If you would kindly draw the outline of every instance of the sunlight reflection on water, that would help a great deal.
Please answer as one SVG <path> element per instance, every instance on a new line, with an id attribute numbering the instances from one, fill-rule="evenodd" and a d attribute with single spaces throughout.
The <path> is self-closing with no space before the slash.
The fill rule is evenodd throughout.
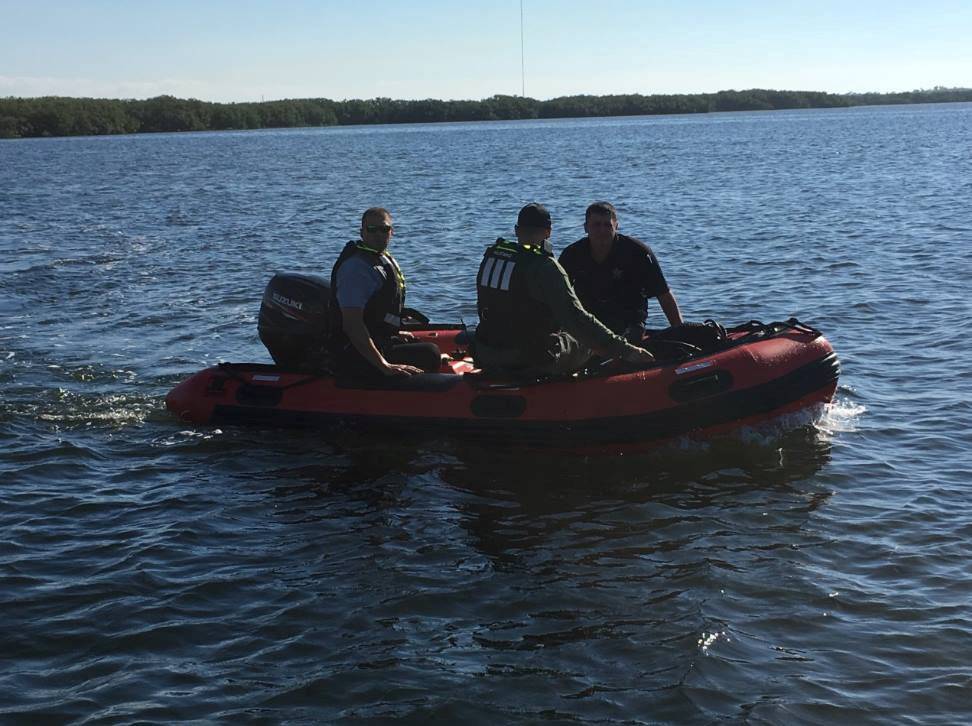
<path id="1" fill-rule="evenodd" d="M 963 374 L 970 269 L 968 184 L 970 104 L 955 105 L 572 121 L 0 142 L 0 477 L 0 597 L 6 604 L 1 632 L 0 721 L 342 721 L 631 723 L 879 723 L 968 720 L 965 669 L 972 633 L 962 609 L 972 596 L 972 506 L 967 495 L 972 445 L 972 378 Z M 538 198 L 552 210 L 557 249 L 582 236 L 583 210 L 596 197 L 618 201 L 622 229 L 650 242 L 687 319 L 736 323 L 796 316 L 826 333 L 841 359 L 842 378 L 833 404 L 707 439 L 684 436 L 648 451 L 601 456 L 489 446 L 443 438 L 401 439 L 353 433 L 205 427 L 187 429 L 164 412 L 163 396 L 177 381 L 211 361 L 269 361 L 254 329 L 260 294 L 274 269 L 326 274 L 365 205 L 384 203 L 396 214 L 395 252 L 409 278 L 409 302 L 437 320 L 475 319 L 475 273 L 485 244 L 510 231 L 519 206 Z"/>

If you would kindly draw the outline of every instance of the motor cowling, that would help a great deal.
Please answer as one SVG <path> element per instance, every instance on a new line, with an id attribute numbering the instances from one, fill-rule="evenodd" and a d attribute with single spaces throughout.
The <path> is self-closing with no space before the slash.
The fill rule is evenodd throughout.
<path id="1" fill-rule="evenodd" d="M 330 283 L 319 276 L 290 273 L 277 273 L 270 280 L 264 292 L 258 319 L 258 332 L 261 340 L 277 365 L 288 370 L 303 371 L 319 371 L 328 369 L 327 345 L 329 336 L 329 325 Z"/>

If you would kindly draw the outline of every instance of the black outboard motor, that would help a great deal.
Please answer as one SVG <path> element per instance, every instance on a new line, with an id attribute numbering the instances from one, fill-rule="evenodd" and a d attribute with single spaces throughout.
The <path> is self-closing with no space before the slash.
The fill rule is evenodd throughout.
<path id="1" fill-rule="evenodd" d="M 259 337 L 270 353 L 275 363 L 282 368 L 293 371 L 323 372 L 328 370 L 327 344 L 329 335 L 328 316 L 330 297 L 329 281 L 317 276 L 288 273 L 276 273 L 266 287 L 259 314 L 258 327 Z"/>

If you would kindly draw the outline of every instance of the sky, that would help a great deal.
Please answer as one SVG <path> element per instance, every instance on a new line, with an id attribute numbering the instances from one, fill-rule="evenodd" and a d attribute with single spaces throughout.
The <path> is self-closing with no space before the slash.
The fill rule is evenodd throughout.
<path id="1" fill-rule="evenodd" d="M 751 88 L 831 91 L 901 91 L 938 86 L 972 88 L 972 1 L 966 0 L 773 0 L 587 0 L 387 0 L 0 0 L 0 97 L 52 95 L 141 99 L 164 94 L 221 102 L 303 98 L 482 99 L 496 94 L 525 95 L 540 99 L 576 94 L 653 93 L 696 93 Z"/>

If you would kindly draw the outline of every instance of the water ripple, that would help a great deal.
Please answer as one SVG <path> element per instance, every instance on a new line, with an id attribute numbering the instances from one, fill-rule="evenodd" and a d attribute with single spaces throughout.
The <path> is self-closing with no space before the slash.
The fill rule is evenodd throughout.
<path id="1" fill-rule="evenodd" d="M 969 145 L 962 142 L 972 105 L 955 105 L 697 116 L 4 141 L 4 209 L 0 219 L 0 527 L 1 652 L 0 720 L 15 722 L 382 721 L 500 723 L 960 723 L 968 718 L 972 512 L 965 495 L 972 472 L 972 393 L 961 324 L 969 315 L 968 185 Z M 582 235 L 583 209 L 596 197 L 617 201 L 623 230 L 651 243 L 687 317 L 733 323 L 798 316 L 828 333 L 845 371 L 833 404 L 704 442 L 687 436 L 650 452 L 604 457 L 499 450 L 454 441 L 366 439 L 354 433 L 181 426 L 163 412 L 163 394 L 189 372 L 220 360 L 269 360 L 254 331 L 259 295 L 274 269 L 325 274 L 367 204 L 384 203 L 396 214 L 395 250 L 410 280 L 410 302 L 440 320 L 476 319 L 474 275 L 484 244 L 511 230 L 516 208 L 534 198 L 550 205 L 558 249 Z"/>

